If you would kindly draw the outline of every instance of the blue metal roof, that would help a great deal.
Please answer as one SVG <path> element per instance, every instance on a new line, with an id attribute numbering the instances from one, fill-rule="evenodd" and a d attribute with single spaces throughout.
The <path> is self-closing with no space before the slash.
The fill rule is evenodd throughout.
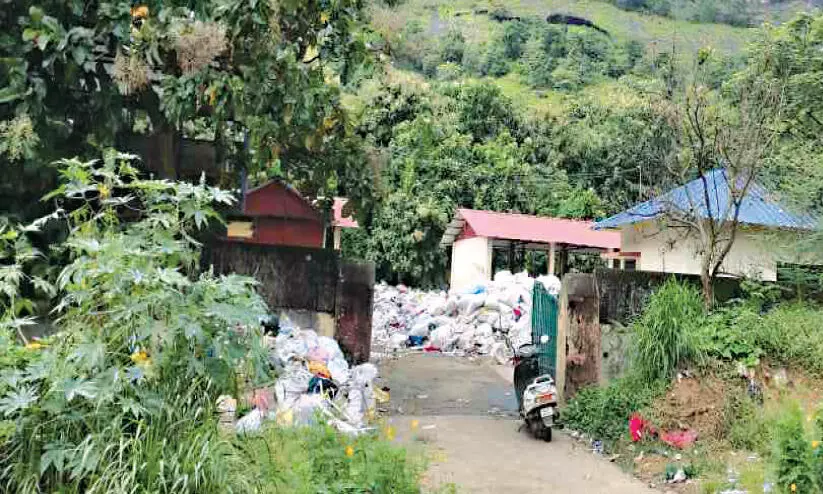
<path id="1" fill-rule="evenodd" d="M 706 219 L 717 218 L 727 211 L 730 220 L 733 215 L 733 208 L 729 207 L 731 197 L 728 179 L 725 169 L 719 167 L 705 175 L 708 191 L 708 205 L 704 192 L 703 180 L 698 178 L 661 196 L 639 204 L 628 210 L 596 223 L 594 229 L 607 229 L 640 222 L 657 217 L 667 211 L 673 211 Z M 817 228 L 817 220 L 809 215 L 800 215 L 792 213 L 775 201 L 765 189 L 753 182 L 742 202 L 737 220 L 743 224 L 763 226 L 773 228 L 798 229 L 809 230 Z"/>

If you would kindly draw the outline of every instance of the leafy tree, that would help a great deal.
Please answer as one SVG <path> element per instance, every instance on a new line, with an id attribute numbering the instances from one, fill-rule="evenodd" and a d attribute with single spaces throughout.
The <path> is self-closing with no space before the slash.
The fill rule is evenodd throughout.
<path id="1" fill-rule="evenodd" d="M 542 41 L 537 37 L 532 37 L 528 41 L 525 46 L 522 60 L 525 79 L 530 86 L 538 88 L 547 88 L 553 85 L 552 73 L 556 66 L 556 60 L 550 57 L 545 51 Z"/>
<path id="2" fill-rule="evenodd" d="M 495 137 L 504 129 L 516 130 L 517 118 L 510 99 L 504 96 L 499 87 L 487 82 L 476 84 L 469 84 L 458 89 L 456 96 L 456 110 L 458 121 L 458 130 L 462 133 L 470 135 L 479 140 Z"/>
<path id="3" fill-rule="evenodd" d="M 345 85 L 365 53 L 358 26 L 362 4 L 361 0 L 295 2 L 215 1 L 198 2 L 192 11 L 187 1 L 153 2 L 133 9 L 130 2 L 43 2 L 37 7 L 25 2 L 12 3 L 0 13 L 1 42 L 4 55 L 0 72 L 0 118 L 4 151 L 20 170 L 41 173 L 39 164 L 63 155 L 92 156 L 102 147 L 125 142 L 136 129 L 146 134 L 159 174 L 174 178 L 181 137 L 206 138 L 216 145 L 218 168 L 227 163 L 253 171 L 274 167 L 321 184 L 335 169 L 304 169 L 299 159 L 293 168 L 289 155 L 330 151 L 346 134 L 345 116 L 339 104 L 340 89 L 326 82 L 326 74 L 332 69 Z M 35 137 L 24 148 L 7 143 L 22 131 Z"/>
<path id="4" fill-rule="evenodd" d="M 559 168 L 566 170 L 573 185 L 585 189 L 592 188 L 605 202 L 608 212 L 616 212 L 632 205 L 645 197 L 647 193 L 667 180 L 665 165 L 674 152 L 674 128 L 668 120 L 665 112 L 638 99 L 631 100 L 620 105 L 611 104 L 612 100 L 599 101 L 593 98 L 580 98 L 572 106 L 567 116 L 553 124 L 551 128 L 556 150 L 554 160 Z M 613 98 L 620 98 L 622 93 L 618 90 Z"/>
<path id="5" fill-rule="evenodd" d="M 370 248 L 368 258 L 376 262 L 379 278 L 394 282 L 400 282 L 428 286 L 437 286 L 444 282 L 446 258 L 439 244 L 448 222 L 448 214 L 434 199 L 414 196 L 401 191 L 390 194 L 382 203 L 376 214 L 369 242 Z"/>
<path id="6" fill-rule="evenodd" d="M 505 46 L 501 43 L 489 43 L 481 68 L 481 74 L 496 77 L 501 77 L 509 73 L 511 69 L 510 62 L 507 55 Z"/>
<path id="7" fill-rule="evenodd" d="M 520 58 L 522 54 L 524 44 L 528 39 L 530 34 L 528 25 L 523 22 L 517 21 L 515 22 L 509 22 L 505 24 L 500 42 L 503 44 L 505 54 L 509 59 L 516 60 Z"/>
<path id="8" fill-rule="evenodd" d="M 699 197 L 688 197 L 684 204 L 663 204 L 664 214 L 668 226 L 681 229 L 682 234 L 696 242 L 698 255 L 701 261 L 701 279 L 705 304 L 708 308 L 714 303 L 713 284 L 735 242 L 739 228 L 739 216 L 742 203 L 764 168 L 764 157 L 768 155 L 777 135 L 774 124 L 779 121 L 782 110 L 782 88 L 778 85 L 756 81 L 738 86 L 734 101 L 738 104 L 730 109 L 725 101 L 715 96 L 698 81 L 688 88 L 684 103 L 673 109 L 680 122 L 676 135 L 680 151 L 677 158 L 667 167 L 677 184 L 696 178 L 700 181 Z M 711 195 L 717 194 L 717 180 L 723 180 L 730 196 L 715 207 L 709 207 Z M 715 170 L 720 166 L 725 170 L 718 179 Z"/>

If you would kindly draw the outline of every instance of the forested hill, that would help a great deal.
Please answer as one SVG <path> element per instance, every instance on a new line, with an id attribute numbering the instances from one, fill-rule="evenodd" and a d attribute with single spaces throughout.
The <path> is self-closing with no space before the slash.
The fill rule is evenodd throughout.
<path id="1" fill-rule="evenodd" d="M 580 218 L 596 218 L 612 214 L 675 184 L 679 180 L 670 173 L 673 163 L 682 163 L 690 153 L 684 147 L 684 96 L 697 89 L 711 107 L 738 111 L 741 83 L 764 69 L 768 44 L 789 44 L 817 18 L 794 17 L 814 8 L 809 2 L 781 2 L 644 0 L 584 1 L 558 0 L 487 1 L 481 0 L 399 0 L 378 2 L 369 11 L 373 33 L 368 45 L 383 58 L 350 85 L 345 101 L 358 123 L 358 132 L 370 144 L 375 187 L 360 207 L 362 229 L 347 234 L 346 254 L 376 260 L 381 278 L 428 284 L 441 282 L 447 260 L 438 245 L 444 227 L 456 206 Z M 820 172 L 788 147 L 779 147 L 763 160 L 771 163 L 790 155 L 793 168 Z M 785 168 L 771 176 L 787 176 Z"/>

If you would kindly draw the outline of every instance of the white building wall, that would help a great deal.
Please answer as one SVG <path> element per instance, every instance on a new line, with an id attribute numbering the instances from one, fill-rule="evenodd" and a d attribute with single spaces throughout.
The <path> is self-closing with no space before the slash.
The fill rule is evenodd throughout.
<path id="1" fill-rule="evenodd" d="M 640 252 L 637 270 L 685 274 L 700 275 L 701 256 L 698 252 L 698 243 L 694 234 L 688 237 L 682 229 L 670 228 L 660 228 L 658 223 L 650 221 L 622 227 L 622 251 L 627 252 Z M 777 272 L 776 249 L 768 250 L 767 242 L 775 243 L 769 235 L 741 228 L 738 232 L 732 248 L 723 264 L 722 271 L 730 274 L 755 278 L 765 281 L 777 281 Z"/>
<path id="2" fill-rule="evenodd" d="M 483 237 L 474 237 L 455 241 L 452 247 L 452 258 L 450 288 L 454 290 L 461 290 L 492 279 L 492 244 L 489 238 Z"/>

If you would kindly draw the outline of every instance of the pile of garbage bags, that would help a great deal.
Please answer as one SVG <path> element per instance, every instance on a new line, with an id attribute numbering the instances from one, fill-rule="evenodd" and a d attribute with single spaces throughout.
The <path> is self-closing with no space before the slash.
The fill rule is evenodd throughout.
<path id="1" fill-rule="evenodd" d="M 507 348 L 515 348 L 531 342 L 531 312 L 534 283 L 542 283 L 550 294 L 558 296 L 561 284 L 557 276 L 549 275 L 532 278 L 525 272 L 514 274 L 508 271 L 499 271 L 491 282 L 482 283 L 463 291 L 424 291 L 412 289 L 402 285 L 392 286 L 382 283 L 376 286 L 372 330 L 372 355 L 378 358 L 408 348 L 420 347 L 427 351 L 447 352 L 460 355 L 491 354 L 501 359 Z M 508 337 L 511 347 L 505 342 Z"/>
<path id="2" fill-rule="evenodd" d="M 355 434 L 367 430 L 367 419 L 374 413 L 376 398 L 383 398 L 386 392 L 374 389 L 374 381 L 378 373 L 376 365 L 368 363 L 350 368 L 337 342 L 333 338 L 317 335 L 316 331 L 300 329 L 286 320 L 281 321 L 279 334 L 273 338 L 267 337 L 271 363 L 276 367 L 278 377 L 273 386 L 254 390 L 246 399 L 254 408 L 233 425 L 238 433 L 249 433 L 258 430 L 264 421 L 272 420 L 283 426 L 310 425 L 320 419 L 345 433 Z M 236 410 L 236 401 L 229 397 L 221 397 L 218 401 L 218 406 L 222 412 L 228 415 Z"/>

